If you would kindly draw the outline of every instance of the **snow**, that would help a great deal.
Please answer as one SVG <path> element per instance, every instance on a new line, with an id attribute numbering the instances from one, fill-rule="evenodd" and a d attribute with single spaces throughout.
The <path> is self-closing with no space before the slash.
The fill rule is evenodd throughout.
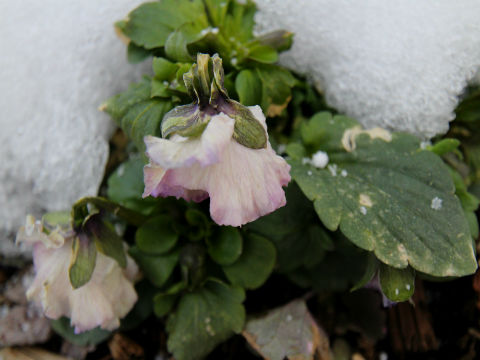
<path id="1" fill-rule="evenodd" d="M 98 106 L 107 98 L 127 88 L 130 82 L 139 80 L 142 72 L 148 72 L 149 64 L 133 67 L 126 62 L 126 47 L 115 35 L 113 23 L 123 18 L 142 1 L 138 0 L 120 0 L 108 2 L 101 2 L 74 0 L 67 2 L 56 0 L 41 1 L 0 1 L 0 12 L 3 16 L 0 25 L 0 45 L 3 50 L 0 59 L 0 106 L 2 110 L 0 121 L 0 153 L 2 158 L 0 172 L 0 254 L 3 248 L 11 250 L 11 243 L 4 241 L 5 237 L 15 231 L 23 222 L 27 213 L 38 215 L 43 212 L 69 208 L 74 201 L 83 196 L 96 194 L 102 178 L 108 154 L 108 139 L 113 128 L 109 117 L 98 110 Z"/>
<path id="2" fill-rule="evenodd" d="M 369 0 L 358 2 L 343 0 L 256 0 L 261 11 L 256 18 L 258 25 L 257 32 L 285 29 L 295 33 L 293 48 L 279 58 L 282 64 L 309 76 L 319 89 L 323 90 L 330 105 L 358 120 L 367 128 L 379 126 L 389 130 L 406 131 L 425 139 L 447 131 L 449 122 L 454 118 L 453 111 L 464 88 L 480 67 L 480 2 L 476 0 L 451 1 L 447 0 L 394 0 L 386 2 L 382 0 Z"/>

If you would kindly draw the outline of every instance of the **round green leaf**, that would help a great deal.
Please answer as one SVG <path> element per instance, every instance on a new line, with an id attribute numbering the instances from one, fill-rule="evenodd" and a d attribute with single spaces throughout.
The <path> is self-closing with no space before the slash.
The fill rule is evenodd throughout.
<path id="1" fill-rule="evenodd" d="M 135 237 L 136 243 L 139 249 L 147 254 L 158 255 L 166 253 L 174 247 L 177 242 L 179 235 L 174 230 L 171 218 L 165 215 L 160 215 L 149 220 L 142 225 L 137 231 Z"/>
<path id="2" fill-rule="evenodd" d="M 178 262 L 179 258 L 179 251 L 176 250 L 164 255 L 156 255 L 154 256 L 148 255 L 139 250 L 135 245 L 129 249 L 130 255 L 135 259 L 142 271 L 151 283 L 158 287 L 162 287 L 169 278 Z"/>
<path id="3" fill-rule="evenodd" d="M 240 71 L 235 80 L 235 89 L 239 97 L 240 103 L 246 106 L 252 106 L 260 104 L 262 100 L 262 84 L 258 76 L 254 71 L 247 69 Z"/>
<path id="4" fill-rule="evenodd" d="M 221 265 L 231 265 L 239 258 L 242 253 L 243 243 L 242 237 L 239 230 L 233 227 L 220 227 L 213 237 L 207 240 L 208 253 L 215 262 Z"/>
<path id="5" fill-rule="evenodd" d="M 269 240 L 257 235 L 251 234 L 244 240 L 244 248 L 241 256 L 234 264 L 223 267 L 225 274 L 232 284 L 240 286 L 249 289 L 255 289 L 262 285 L 267 279 L 271 273 L 275 264 L 276 256 L 276 251 L 274 246 Z"/>

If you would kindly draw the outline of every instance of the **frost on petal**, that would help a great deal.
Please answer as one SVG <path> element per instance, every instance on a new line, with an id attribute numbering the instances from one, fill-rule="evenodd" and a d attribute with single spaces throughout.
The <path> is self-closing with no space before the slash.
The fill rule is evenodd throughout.
<path id="1" fill-rule="evenodd" d="M 98 326 L 111 330 L 119 326 L 120 318 L 124 317 L 136 302 L 137 298 L 132 281 L 138 273 L 138 269 L 131 259 L 127 255 L 127 269 L 123 269 L 112 259 L 100 253 L 97 254 L 96 267 L 89 282 L 78 289 L 73 289 L 68 278 L 68 271 L 70 263 L 73 239 L 65 239 L 65 244 L 59 248 L 47 248 L 41 243 L 37 243 L 34 248 L 34 261 L 36 276 L 32 284 L 27 291 L 27 297 L 42 307 L 46 316 L 55 319 L 64 316 L 71 318 L 71 323 L 77 333 L 91 329 Z"/>
<path id="2" fill-rule="evenodd" d="M 203 166 L 210 165 L 219 161 L 222 152 L 224 148 L 230 141 L 233 132 L 234 124 L 234 120 L 223 114 L 219 114 L 212 118 L 201 136 L 194 138 L 186 138 L 176 135 L 172 136 L 171 140 L 149 136 L 145 136 L 146 152 L 152 163 L 166 169 L 178 168 L 192 165 L 197 162 Z"/>

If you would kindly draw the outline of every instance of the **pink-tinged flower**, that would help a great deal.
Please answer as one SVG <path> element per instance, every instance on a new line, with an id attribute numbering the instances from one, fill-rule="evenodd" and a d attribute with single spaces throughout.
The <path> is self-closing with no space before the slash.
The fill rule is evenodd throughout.
<path id="1" fill-rule="evenodd" d="M 53 319 L 57 319 L 63 316 L 69 317 L 76 333 L 86 331 L 99 326 L 104 329 L 112 330 L 120 326 L 120 319 L 126 315 L 137 301 L 137 295 L 133 286 L 133 282 L 138 273 L 138 268 L 132 259 L 127 255 L 127 267 L 123 270 L 115 260 L 98 252 L 96 258 L 96 265 L 91 278 L 86 284 L 76 289 L 72 287 L 69 278 L 69 270 L 72 254 L 72 247 L 74 236 L 85 236 L 84 234 L 75 235 L 73 231 L 64 231 L 58 228 L 47 235 L 43 231 L 41 223 L 32 221 L 32 217 L 28 217 L 26 226 L 20 229 L 17 238 L 17 242 L 27 242 L 33 244 L 33 256 L 36 275 L 34 281 L 27 291 L 27 298 L 43 308 L 45 316 Z"/>
<path id="2" fill-rule="evenodd" d="M 144 137 L 150 162 L 144 169 L 145 190 L 143 196 L 165 197 L 172 196 L 198 202 L 210 197 L 210 211 L 212 219 L 220 225 L 240 226 L 272 212 L 286 203 L 285 194 L 282 188 L 290 181 L 289 166 L 284 159 L 276 154 L 267 140 L 266 148 L 254 149 L 240 144 L 232 137 L 234 133 L 235 120 L 221 112 L 211 117 L 201 136 L 185 138 L 179 135 L 172 135 L 169 140 L 150 136 Z M 259 106 L 247 108 L 267 132 L 265 118 Z"/>

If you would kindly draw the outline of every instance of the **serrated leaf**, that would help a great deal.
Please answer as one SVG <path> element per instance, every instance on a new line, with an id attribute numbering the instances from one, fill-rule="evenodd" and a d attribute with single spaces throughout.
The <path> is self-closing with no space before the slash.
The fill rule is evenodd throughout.
<path id="1" fill-rule="evenodd" d="M 222 226 L 218 228 L 213 237 L 207 239 L 207 251 L 211 258 L 217 263 L 221 265 L 230 265 L 237 261 L 243 250 L 243 240 L 240 231 L 233 227 Z"/>
<path id="2" fill-rule="evenodd" d="M 96 345 L 106 340 L 111 334 L 112 332 L 101 329 L 98 327 L 94 329 L 80 333 L 81 334 L 75 334 L 74 328 L 70 326 L 70 318 L 62 317 L 56 320 L 52 320 L 50 323 L 54 331 L 65 339 L 74 344 L 80 346 L 89 346 Z"/>
<path id="3" fill-rule="evenodd" d="M 89 282 L 92 276 L 96 263 L 96 257 L 97 251 L 94 242 L 89 240 L 85 235 L 81 234 L 74 239 L 72 246 L 72 252 L 71 263 L 69 267 L 69 279 L 72 286 L 75 289 L 79 288 Z"/>
<path id="4" fill-rule="evenodd" d="M 199 0 L 192 1 L 186 0 L 163 0 L 163 1 L 144 3 L 131 12 L 121 29 L 124 35 L 131 39 L 136 45 L 140 45 L 147 49 L 151 49 L 164 46 L 170 33 L 184 24 L 188 22 L 194 22 L 206 26 L 207 22 L 204 11 L 202 2 Z"/>
<path id="5" fill-rule="evenodd" d="M 329 342 L 328 337 L 323 330 L 319 328 L 303 300 L 295 300 L 287 305 L 271 310 L 263 317 L 250 319 L 247 323 L 243 335 L 247 341 L 264 359 L 277 360 L 312 360 L 316 359 L 329 360 L 330 358 Z"/>
<path id="6" fill-rule="evenodd" d="M 261 104 L 262 98 L 262 84 L 256 73 L 254 71 L 247 69 L 240 71 L 235 80 L 235 89 L 239 97 L 240 103 L 246 106 L 252 106 L 256 105 Z"/>
<path id="7" fill-rule="evenodd" d="M 386 297 L 392 301 L 399 302 L 406 301 L 413 296 L 415 285 L 415 271 L 409 267 L 405 269 L 396 269 L 386 265 L 382 264 L 380 266 L 378 275 L 381 288 Z"/>
<path id="8" fill-rule="evenodd" d="M 141 152 L 145 149 L 143 138 L 147 135 L 160 136 L 160 124 L 165 114 L 172 108 L 171 100 L 156 98 L 151 99 L 151 78 L 145 76 L 142 82 L 131 84 L 128 90 L 109 99 L 99 108 L 107 112 L 129 137 Z"/>
<path id="9" fill-rule="evenodd" d="M 220 343 L 224 341 L 234 334 L 242 331 L 245 319 L 245 311 L 242 305 L 245 295 L 241 288 L 229 286 L 216 280 L 208 280 L 203 287 L 182 296 L 175 312 L 169 318 L 167 324 L 167 330 L 169 334 L 167 345 L 169 350 L 177 360 L 195 360 L 203 358 Z"/>
<path id="10" fill-rule="evenodd" d="M 231 265 L 223 266 L 223 270 L 227 278 L 233 285 L 237 285 L 247 289 L 255 289 L 262 285 L 268 278 L 273 270 L 275 264 L 276 256 L 275 248 L 271 242 L 260 236 L 254 234 L 250 234 L 244 238 L 242 253 L 238 260 Z"/>
<path id="11" fill-rule="evenodd" d="M 278 55 L 277 51 L 273 48 L 269 46 L 265 45 L 256 45 L 250 49 L 248 54 L 247 57 L 248 58 L 255 61 L 266 64 L 270 64 L 275 63 L 278 59 Z"/>
<path id="12" fill-rule="evenodd" d="M 171 217 L 166 215 L 159 215 L 148 220 L 138 228 L 135 234 L 135 241 L 139 249 L 146 254 L 155 255 L 161 255 L 171 250 L 177 243 L 179 236 L 174 230 Z"/>
<path id="13" fill-rule="evenodd" d="M 288 161 L 292 166 L 291 174 L 307 197 L 314 202 L 315 210 L 327 228 L 334 231 L 338 227 L 356 245 L 374 253 L 382 262 L 397 268 L 404 268 L 409 265 L 422 272 L 437 276 L 459 276 L 473 273 L 477 266 L 471 242 L 468 224 L 462 210 L 446 166 L 438 156 L 428 151 L 419 150 L 419 140 L 408 134 L 393 134 L 390 142 L 375 137 L 375 133 L 359 133 L 354 139 L 355 147 L 350 153 L 342 146 L 342 138 L 345 133 L 345 125 L 353 123 L 341 116 L 329 120 L 325 118 L 317 119 L 328 139 L 319 146 L 316 150 L 327 150 L 330 161 L 327 169 L 320 169 L 298 158 Z"/>
<path id="14" fill-rule="evenodd" d="M 164 255 L 156 255 L 154 256 L 146 254 L 141 251 L 135 245 L 129 249 L 130 255 L 135 259 L 142 271 L 152 284 L 158 287 L 163 286 L 169 278 L 178 262 L 179 258 L 179 253 L 178 249 Z"/>

